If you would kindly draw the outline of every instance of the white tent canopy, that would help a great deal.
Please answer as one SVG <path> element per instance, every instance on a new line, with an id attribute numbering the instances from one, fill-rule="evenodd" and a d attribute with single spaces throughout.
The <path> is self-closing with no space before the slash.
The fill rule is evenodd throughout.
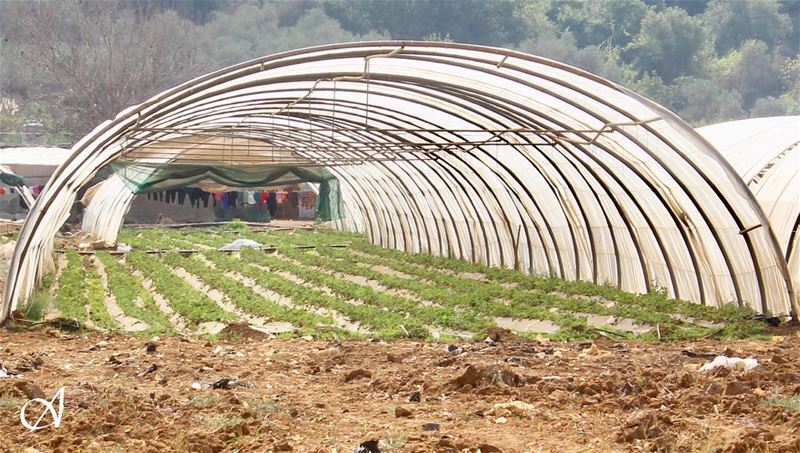
<path id="1" fill-rule="evenodd" d="M 102 124 L 73 147 L 71 156 L 57 171 L 23 226 L 4 294 L 4 316 L 30 294 L 52 249 L 54 234 L 66 218 L 78 190 L 102 168 L 113 162 L 142 160 L 147 156 L 125 154 L 133 148 L 174 163 L 190 164 L 190 157 L 174 146 L 178 137 L 205 135 L 260 141 L 264 146 L 239 146 L 234 153 L 224 153 L 225 145 L 204 150 L 221 166 L 235 167 L 239 161 L 266 160 L 275 149 L 290 150 L 290 161 L 326 167 L 340 180 L 347 217 L 334 223 L 338 229 L 365 232 L 372 242 L 407 251 L 431 253 L 567 279 L 609 284 L 637 293 L 663 287 L 673 297 L 716 306 L 732 302 L 762 312 L 785 314 L 792 311 L 791 282 L 778 242 L 769 228 L 753 228 L 768 222 L 757 201 L 727 162 L 695 131 L 666 109 L 602 78 L 551 60 L 508 50 L 450 43 L 380 41 L 330 45 L 276 54 L 217 71 L 164 92 Z M 119 190 L 97 191 L 113 204 L 130 203 L 119 183 Z M 115 229 L 126 207 L 104 210 Z"/>

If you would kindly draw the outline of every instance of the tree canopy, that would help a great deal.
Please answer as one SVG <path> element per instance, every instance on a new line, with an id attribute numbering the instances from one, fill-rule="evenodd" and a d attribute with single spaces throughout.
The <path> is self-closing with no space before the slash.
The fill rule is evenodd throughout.
<path id="1" fill-rule="evenodd" d="M 371 39 L 413 39 L 446 40 L 514 48 L 569 63 L 614 80 L 660 102 L 689 121 L 700 124 L 754 116 L 796 113 L 800 110 L 800 2 L 791 0 L 298 0 L 66 0 L 60 1 L 0 2 L 0 132 L 16 130 L 23 121 L 42 121 L 49 129 L 81 134 L 120 110 L 176 83 L 221 67 L 274 52 L 318 44 Z"/>

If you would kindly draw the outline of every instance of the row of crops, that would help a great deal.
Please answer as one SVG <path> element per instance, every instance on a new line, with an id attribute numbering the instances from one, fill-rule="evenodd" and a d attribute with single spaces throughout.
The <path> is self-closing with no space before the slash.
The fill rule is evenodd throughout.
<path id="1" fill-rule="evenodd" d="M 531 276 L 509 269 L 498 269 L 447 258 L 389 250 L 372 245 L 362 236 L 323 229 L 282 231 L 271 229 L 254 230 L 235 223 L 216 228 L 123 230 L 119 241 L 133 246 L 134 252 L 116 256 L 104 252 L 83 256 L 72 250 L 60 258 L 62 270 L 33 298 L 28 314 L 74 319 L 91 328 L 115 331 L 133 330 L 121 318 L 136 320 L 139 334 L 214 333 L 212 327 L 243 320 L 254 324 L 289 323 L 294 329 L 282 335 L 309 335 L 320 338 L 482 338 L 490 328 L 510 323 L 526 336 L 546 335 L 559 339 L 586 339 L 603 335 L 612 338 L 667 339 L 752 336 L 761 333 L 762 324 L 747 319 L 749 314 L 731 306 L 721 310 L 670 300 L 660 291 L 637 296 L 606 286 Z M 271 247 L 270 251 L 249 249 L 227 254 L 216 249 L 243 237 Z"/>

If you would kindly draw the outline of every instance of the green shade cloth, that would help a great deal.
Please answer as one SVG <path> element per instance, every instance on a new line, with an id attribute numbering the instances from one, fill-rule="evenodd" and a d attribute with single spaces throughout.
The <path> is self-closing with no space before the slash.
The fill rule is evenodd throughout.
<path id="1" fill-rule="evenodd" d="M 20 187 L 25 184 L 23 177 L 12 173 L 0 173 L 0 182 L 1 182 L 9 186 Z"/>
<path id="2" fill-rule="evenodd" d="M 206 180 L 212 181 L 233 188 L 255 188 L 276 187 L 311 182 L 320 184 L 320 191 L 316 205 L 316 220 L 321 222 L 341 219 L 344 215 L 339 182 L 326 168 L 319 166 L 308 167 L 264 165 L 232 166 L 219 166 L 175 164 L 125 163 L 112 163 L 111 167 L 130 189 L 134 193 L 156 192 L 181 188 Z"/>

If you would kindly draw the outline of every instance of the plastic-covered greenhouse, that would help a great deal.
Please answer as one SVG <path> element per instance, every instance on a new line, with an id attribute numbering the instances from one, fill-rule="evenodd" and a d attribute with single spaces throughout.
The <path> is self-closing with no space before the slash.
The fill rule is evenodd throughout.
<path id="1" fill-rule="evenodd" d="M 112 167 L 116 172 L 95 192 L 84 220 L 84 230 L 113 242 L 135 192 L 208 178 L 241 187 L 289 178 L 330 183 L 327 190 L 342 211 L 329 214 L 334 228 L 365 233 L 372 242 L 396 249 L 435 254 L 567 279 L 606 283 L 636 293 L 663 287 L 672 297 L 714 306 L 731 303 L 774 314 L 793 313 L 792 284 L 781 245 L 758 201 L 732 167 L 702 136 L 666 109 L 622 87 L 588 73 L 551 60 L 508 50 L 450 43 L 380 41 L 331 45 L 286 52 L 242 63 L 187 82 L 128 109 L 96 128 L 73 147 L 71 157 L 56 171 L 22 227 L 3 297 L 3 317 L 31 293 L 38 278 L 51 269 L 54 235 L 66 219 L 76 195 L 102 168 Z"/>
<path id="2" fill-rule="evenodd" d="M 715 146 L 741 176 L 753 193 L 768 217 L 770 225 L 786 258 L 795 291 L 800 290 L 800 224 L 800 116 L 761 118 L 727 122 L 701 128 L 697 130 Z"/>

